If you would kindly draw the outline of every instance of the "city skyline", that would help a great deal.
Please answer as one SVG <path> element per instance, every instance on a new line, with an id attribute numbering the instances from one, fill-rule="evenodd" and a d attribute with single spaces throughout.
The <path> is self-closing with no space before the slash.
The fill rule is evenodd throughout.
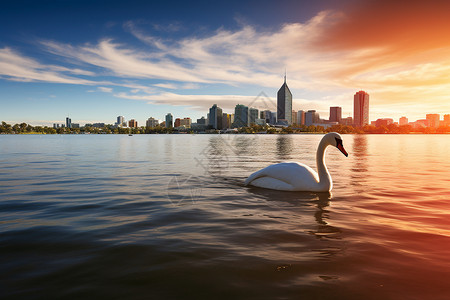
<path id="1" fill-rule="evenodd" d="M 48 125 L 64 122 L 63 116 L 73 117 L 75 123 L 109 123 L 112 116 L 125 115 L 143 125 L 150 114 L 161 121 L 167 112 L 196 119 L 215 102 L 225 111 L 232 112 L 236 104 L 248 105 L 263 91 L 274 102 L 280 79 L 287 69 L 293 109 L 315 110 L 326 118 L 332 105 L 342 107 L 343 117 L 351 116 L 353 103 L 349 102 L 355 90 L 366 90 L 371 96 L 371 120 L 382 118 L 398 118 L 406 114 L 410 120 L 422 119 L 423 112 L 444 114 L 450 110 L 447 92 L 450 81 L 447 74 L 450 67 L 449 42 L 444 38 L 450 30 L 450 22 L 445 13 L 450 8 L 450 4 L 443 1 L 421 2 L 412 0 L 407 6 L 389 1 L 322 1 L 318 3 L 307 1 L 230 1 L 218 4 L 195 1 L 186 8 L 181 2 L 149 3 L 144 1 L 110 2 L 106 11 L 103 1 L 93 1 L 88 4 L 77 1 L 34 1 L 23 0 L 4 2 L 0 4 L 0 119 L 9 123 L 25 122 L 35 125 Z M 364 22 L 360 22 L 360 14 L 365 16 Z"/>

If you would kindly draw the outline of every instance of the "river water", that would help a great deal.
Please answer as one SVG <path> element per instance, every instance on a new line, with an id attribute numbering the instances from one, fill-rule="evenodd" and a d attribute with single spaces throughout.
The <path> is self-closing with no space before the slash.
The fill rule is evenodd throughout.
<path id="1" fill-rule="evenodd" d="M 285 161 L 300 161 L 315 168 L 315 152 L 322 135 L 296 135 L 0 135 L 0 299 L 85 298 L 102 299 L 450 299 L 450 135 L 343 135 L 344 146 L 349 154 L 348 159 L 336 149 L 328 149 L 326 161 L 335 185 L 331 194 L 274 191 L 243 186 L 244 179 L 253 172 L 270 164 Z"/>

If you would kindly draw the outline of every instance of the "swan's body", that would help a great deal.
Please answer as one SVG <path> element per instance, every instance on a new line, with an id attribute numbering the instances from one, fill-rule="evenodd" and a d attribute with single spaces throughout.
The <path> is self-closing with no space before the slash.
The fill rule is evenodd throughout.
<path id="1" fill-rule="evenodd" d="M 245 185 L 251 185 L 270 189 L 286 191 L 299 191 L 322 192 L 327 192 L 331 191 L 333 185 L 332 180 L 324 161 L 325 150 L 330 145 L 336 146 L 344 155 L 349 156 L 342 145 L 342 139 L 340 135 L 336 133 L 327 133 L 322 139 L 317 150 L 316 159 L 318 173 L 308 166 L 300 163 L 290 162 L 292 163 L 282 163 L 271 165 L 252 174 L 245 180 Z"/>

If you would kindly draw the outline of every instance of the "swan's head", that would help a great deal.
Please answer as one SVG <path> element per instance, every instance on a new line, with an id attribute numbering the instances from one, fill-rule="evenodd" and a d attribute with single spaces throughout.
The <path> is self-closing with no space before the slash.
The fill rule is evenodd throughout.
<path id="1" fill-rule="evenodd" d="M 342 138 L 339 134 L 335 132 L 331 132 L 331 133 L 326 134 L 323 139 L 327 142 L 327 144 L 337 147 L 346 157 L 348 157 L 348 153 L 346 151 L 343 146 L 343 142 Z"/>

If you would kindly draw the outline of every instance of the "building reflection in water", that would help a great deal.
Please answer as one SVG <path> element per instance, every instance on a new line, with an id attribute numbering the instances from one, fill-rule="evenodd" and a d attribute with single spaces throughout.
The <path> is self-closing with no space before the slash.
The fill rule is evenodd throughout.
<path id="1" fill-rule="evenodd" d="M 277 136 L 276 144 L 277 148 L 277 152 L 276 152 L 278 159 L 282 160 L 286 160 L 291 158 L 291 156 L 293 149 L 293 140 L 291 135 L 287 135 L 281 134 Z"/>

